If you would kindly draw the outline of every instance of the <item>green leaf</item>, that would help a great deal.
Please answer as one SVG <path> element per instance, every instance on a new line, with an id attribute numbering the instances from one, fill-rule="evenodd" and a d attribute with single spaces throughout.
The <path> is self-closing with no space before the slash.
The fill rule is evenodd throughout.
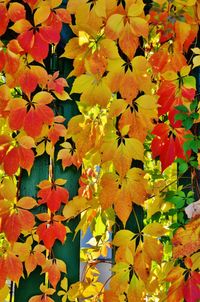
<path id="1" fill-rule="evenodd" d="M 181 120 L 182 121 L 186 119 L 187 117 L 187 115 L 183 113 L 179 113 L 177 114 L 176 114 L 174 118 L 176 120 L 174 121 Z"/>
<path id="2" fill-rule="evenodd" d="M 199 145 L 198 141 L 194 140 L 195 141 L 191 141 L 190 143 L 190 147 L 196 154 L 198 151 Z"/>
<path id="3" fill-rule="evenodd" d="M 185 223 L 184 214 L 183 212 L 179 212 L 177 216 L 177 218 L 178 222 L 183 223 Z"/>
<path id="4" fill-rule="evenodd" d="M 188 165 L 185 161 L 184 163 L 181 163 L 178 167 L 179 173 L 181 174 L 185 173 L 188 169 Z"/>
<path id="5" fill-rule="evenodd" d="M 193 126 L 193 119 L 189 117 L 186 117 L 188 118 L 182 121 L 184 122 L 182 122 L 185 129 L 188 130 Z"/>
<path id="6" fill-rule="evenodd" d="M 198 101 L 199 100 L 195 99 L 194 100 L 190 105 L 190 109 L 191 111 L 195 111 L 198 105 Z"/>
<path id="7" fill-rule="evenodd" d="M 194 192 L 193 191 L 189 191 L 187 194 L 187 197 L 194 197 Z"/>
<path id="8" fill-rule="evenodd" d="M 194 141 L 191 140 L 187 140 L 189 141 L 184 142 L 183 147 L 183 149 L 185 153 L 189 150 L 191 150 L 192 146 L 191 148 L 191 143 Z"/>
<path id="9" fill-rule="evenodd" d="M 198 119 L 199 118 L 199 114 L 196 112 L 194 112 L 189 116 L 193 119 Z"/>
<path id="10" fill-rule="evenodd" d="M 196 80 L 194 76 L 188 76 L 184 78 L 183 77 L 183 82 L 185 87 L 188 88 L 195 88 L 196 86 Z"/>
<path id="11" fill-rule="evenodd" d="M 198 166 L 198 161 L 190 161 L 190 165 L 195 168 L 199 167 Z"/>
<path id="12" fill-rule="evenodd" d="M 183 112 L 187 112 L 185 113 L 189 112 L 188 108 L 187 107 L 183 105 L 178 105 L 180 106 L 176 106 L 175 108 L 180 111 Z"/>

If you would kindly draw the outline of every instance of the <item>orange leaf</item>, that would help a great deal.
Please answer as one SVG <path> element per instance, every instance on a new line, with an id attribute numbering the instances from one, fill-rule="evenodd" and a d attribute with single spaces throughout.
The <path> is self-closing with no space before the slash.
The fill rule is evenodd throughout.
<path id="1" fill-rule="evenodd" d="M 47 203 L 48 208 L 53 212 L 57 211 L 60 207 L 62 202 L 63 203 L 67 203 L 69 196 L 69 195 L 68 191 L 64 188 L 57 186 L 59 185 L 55 185 L 51 184 L 53 185 L 49 188 L 45 188 L 41 189 L 38 193 L 38 197 L 41 198 L 38 203 L 40 204 Z"/>
<path id="2" fill-rule="evenodd" d="M 20 3 L 14 2 L 15 3 L 10 3 L 8 10 L 9 17 L 14 23 L 19 20 L 21 19 L 25 19 L 26 17 L 26 12 L 24 7 L 25 6 Z"/>
<path id="3" fill-rule="evenodd" d="M 172 240 L 173 248 L 173 257 L 176 258 L 187 256 L 191 255 L 193 253 L 199 249 L 200 243 L 200 238 L 199 234 L 200 230 L 200 217 L 196 217 L 184 226 L 184 228 L 180 227 L 176 232 Z"/>
<path id="4" fill-rule="evenodd" d="M 5 261 L 5 265 L 7 268 L 7 277 L 13 281 L 17 283 L 19 283 L 18 282 L 20 278 L 23 274 L 23 267 L 21 262 L 18 257 L 11 253 L 9 253 L 6 258 Z"/>
<path id="5" fill-rule="evenodd" d="M 7 28 L 9 21 L 9 19 L 6 7 L 3 3 L 0 3 L 0 36 L 4 34 Z"/>
<path id="6" fill-rule="evenodd" d="M 66 273 L 66 267 L 65 263 L 61 260 L 57 259 L 52 259 L 54 260 L 47 260 L 47 261 L 44 266 L 42 272 L 45 273 L 47 272 L 48 274 L 48 279 L 51 284 L 55 289 L 59 281 L 61 277 L 61 272 Z"/>
<path id="7" fill-rule="evenodd" d="M 29 95 L 31 93 L 36 89 L 38 83 L 38 79 L 36 75 L 33 73 L 31 69 L 26 69 L 19 75 L 19 79 L 18 80 L 21 87 L 24 92 Z"/>

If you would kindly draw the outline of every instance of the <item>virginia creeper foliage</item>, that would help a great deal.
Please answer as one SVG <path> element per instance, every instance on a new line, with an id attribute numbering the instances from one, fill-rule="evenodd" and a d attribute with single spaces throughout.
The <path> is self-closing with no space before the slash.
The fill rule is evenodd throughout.
<path id="1" fill-rule="evenodd" d="M 200 18 L 200 0 L 157 0 L 153 1 L 133 0 L 68 0 L 65 8 L 60 0 L 25 0 L 21 1 L 3 0 L 0 4 L 0 163 L 1 167 L 0 202 L 0 300 L 4 301 L 8 293 L 7 278 L 18 286 L 20 278 L 27 278 L 39 266 L 46 282 L 38 288 L 38 293 L 26 302 L 53 302 L 55 295 L 60 296 L 62 301 L 85 301 L 120 302 L 147 301 L 190 302 L 200 302 L 200 209 L 199 205 L 200 191 L 199 169 L 200 165 L 199 106 L 199 98 L 195 74 L 200 64 L 200 51 L 197 38 Z M 65 223 L 81 214 L 80 221 L 74 233 L 81 231 L 84 236 L 89 226 L 93 237 L 87 250 L 81 252 L 81 258 L 86 264 L 84 278 L 68 287 L 66 275 L 68 264 L 54 256 L 53 249 L 55 242 L 65 243 L 70 230 Z M 49 178 L 38 182 L 38 196 L 20 196 L 21 176 L 25 169 L 29 178 L 36 157 L 45 155 L 49 156 Z M 81 170 L 77 195 L 71 201 L 65 185 L 67 180 L 53 177 L 55 162 L 62 166 L 63 171 L 72 165 Z M 107 287 L 99 281 L 97 265 L 99 256 L 106 256 L 109 248 L 113 250 L 112 274 Z M 59 75 L 59 70 L 51 70 L 48 60 L 59 53 L 61 65 L 68 59 L 74 64 L 66 79 Z M 59 114 L 59 104 L 64 101 L 77 103 L 79 113 L 66 122 L 65 117 Z M 73 35 L 60 51 L 61 31 L 67 27 L 71 28 Z M 187 184 L 187 190 L 179 182 L 187 171 L 191 177 Z M 130 227 L 128 222 L 131 215 L 137 227 Z M 113 240 L 110 239 L 109 232 L 113 232 Z M 137 208 L 143 216 L 139 218 Z"/>

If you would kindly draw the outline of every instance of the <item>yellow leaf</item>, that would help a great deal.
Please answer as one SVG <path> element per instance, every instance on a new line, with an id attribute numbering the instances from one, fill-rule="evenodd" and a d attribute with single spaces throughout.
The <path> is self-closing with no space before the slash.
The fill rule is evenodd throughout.
<path id="1" fill-rule="evenodd" d="M 193 60 L 193 68 L 200 66 L 200 55 L 198 55 L 194 57 Z"/>
<path id="2" fill-rule="evenodd" d="M 72 200 L 64 206 L 63 213 L 64 217 L 67 219 L 69 219 L 75 217 L 83 211 L 88 208 L 88 201 L 85 197 L 81 197 L 77 196 L 72 199 L 74 200 Z"/>
<path id="3" fill-rule="evenodd" d="M 34 207 L 38 206 L 37 202 L 36 201 L 36 200 L 31 197 L 23 197 L 17 202 L 17 206 L 22 208 L 25 209 L 32 209 Z"/>
<path id="4" fill-rule="evenodd" d="M 62 289 L 67 290 L 68 288 L 68 280 L 65 276 L 61 281 L 60 285 Z"/>
<path id="5" fill-rule="evenodd" d="M 43 141 L 36 146 L 36 150 L 37 156 L 38 156 L 42 155 L 45 151 L 45 142 Z"/>
<path id="6" fill-rule="evenodd" d="M 187 66 L 183 66 L 181 69 L 180 74 L 182 77 L 186 76 L 190 73 L 191 69 L 191 66 L 189 65 L 185 65 Z"/>
<path id="7" fill-rule="evenodd" d="M 6 301 L 6 298 L 9 294 L 9 290 L 10 292 L 8 285 L 7 284 L 2 288 L 0 290 L 0 301 Z"/>
<path id="8" fill-rule="evenodd" d="M 113 40 L 117 39 L 120 35 L 120 34 L 123 29 L 124 25 L 123 20 L 124 16 L 120 14 L 114 14 L 110 16 L 106 24 L 105 32 L 107 37 L 108 37 Z"/>
<path id="9" fill-rule="evenodd" d="M 125 111 L 126 107 L 127 107 L 127 103 L 122 99 L 118 99 L 114 100 L 110 106 L 109 115 L 110 119 L 111 118 L 118 116 Z"/>
<path id="10" fill-rule="evenodd" d="M 29 30 L 32 26 L 30 22 L 25 19 L 21 19 L 17 21 L 16 21 L 13 26 L 10 27 L 11 29 L 19 34 Z"/>
<path id="11" fill-rule="evenodd" d="M 157 104 L 156 97 L 154 96 L 148 95 L 144 95 L 140 97 L 135 100 L 135 101 L 138 105 L 139 109 L 141 107 L 142 109 L 147 110 L 152 110 L 157 108 Z M 147 112 L 146 114 L 148 114 Z"/>
<path id="12" fill-rule="evenodd" d="M 129 7 L 128 12 L 128 17 L 133 17 L 140 16 L 143 12 L 144 14 L 144 5 L 143 1 L 139 0 L 137 0 L 136 3 L 134 3 Z"/>
<path id="13" fill-rule="evenodd" d="M 19 144 L 23 147 L 27 149 L 31 149 L 31 148 L 35 147 L 35 142 L 33 138 L 29 136 L 25 135 L 21 136 L 20 135 L 17 139 Z"/>
<path id="14" fill-rule="evenodd" d="M 53 295 L 55 293 L 55 289 L 51 288 L 49 288 L 44 284 L 42 283 L 40 286 L 40 288 L 41 292 L 42 292 L 48 295 Z"/>
<path id="15" fill-rule="evenodd" d="M 194 54 L 200 55 L 200 48 L 196 47 L 195 48 L 191 48 L 191 50 L 192 50 Z"/>
<path id="16" fill-rule="evenodd" d="M 145 286 L 143 281 L 134 274 L 131 280 L 130 285 L 128 289 L 128 295 L 127 293 L 128 301 L 144 301 L 145 299 Z"/>
<path id="17" fill-rule="evenodd" d="M 53 96 L 49 93 L 45 91 L 42 91 L 38 92 L 38 93 L 34 95 L 32 102 L 34 103 L 35 101 L 35 103 L 43 105 L 51 103 L 53 99 Z"/>
<path id="18" fill-rule="evenodd" d="M 177 73 L 171 70 L 169 70 L 167 71 L 163 73 L 162 72 L 162 76 L 165 80 L 169 81 L 173 81 L 178 79 L 178 77 Z"/>
<path id="19" fill-rule="evenodd" d="M 192 269 L 193 271 L 200 268 L 200 252 L 196 252 L 198 253 L 194 253 L 191 257 L 192 261 Z"/>
<path id="20" fill-rule="evenodd" d="M 151 223 L 144 227 L 143 232 L 144 234 L 149 235 L 155 237 L 159 237 L 165 234 L 166 234 L 167 230 L 159 223 L 158 222 L 154 222 L 152 223 Z"/>
<path id="21" fill-rule="evenodd" d="M 65 179 L 64 179 L 58 178 L 60 179 L 56 179 L 55 182 L 56 185 L 63 186 L 65 183 L 66 185 L 67 180 Z"/>
<path id="22" fill-rule="evenodd" d="M 117 171 L 120 175 L 120 176 L 124 177 L 128 170 L 130 169 L 132 160 L 133 158 L 132 154 L 129 154 L 126 145 L 123 144 L 125 143 L 121 143 L 113 155 L 113 160 L 115 167 Z M 127 138 L 126 141 L 128 140 Z"/>
<path id="23" fill-rule="evenodd" d="M 108 0 L 98 0 L 95 4 L 95 11 L 98 17 L 106 17 L 106 1 Z"/>
<path id="24" fill-rule="evenodd" d="M 144 147 L 142 143 L 137 139 L 133 138 L 128 138 L 125 140 L 125 144 L 127 152 L 127 153 L 130 157 L 134 159 L 143 161 L 144 159 Z"/>
<path id="25" fill-rule="evenodd" d="M 121 189 L 119 190 L 118 191 L 116 198 L 116 200 L 114 206 L 115 211 L 121 222 L 122 220 L 124 227 L 129 217 L 132 210 L 132 201 L 130 193 L 127 189 L 127 186 L 122 185 Z"/>
<path id="26" fill-rule="evenodd" d="M 133 238 L 135 234 L 132 232 L 128 230 L 121 230 L 116 233 L 112 242 L 113 245 L 117 246 L 128 245 Z"/>
<path id="27" fill-rule="evenodd" d="M 63 101 L 70 100 L 71 99 L 69 95 L 66 91 L 61 92 L 63 93 L 59 93 L 55 91 L 54 92 L 54 93 L 59 100 Z"/>
<path id="28" fill-rule="evenodd" d="M 37 9 L 34 14 L 34 23 L 36 26 L 46 21 L 48 18 L 50 14 L 51 10 L 50 11 L 50 7 L 46 2 L 44 6 L 44 4 L 38 8 Z"/>
<path id="29" fill-rule="evenodd" d="M 4 178 L 0 186 L 0 193 L 2 196 L 4 198 L 8 200 L 12 200 L 16 197 L 17 189 L 16 185 L 12 179 L 10 178 Z"/>
<path id="30" fill-rule="evenodd" d="M 147 199 L 145 202 L 145 207 L 147 211 L 147 219 L 149 219 L 152 215 L 161 210 L 161 207 L 163 203 L 163 199 L 159 196 L 156 196 L 150 199 Z"/>
<path id="31" fill-rule="evenodd" d="M 162 258 L 163 254 L 163 247 L 161 243 L 158 239 L 149 236 L 145 236 L 144 243 L 144 250 L 145 252 L 151 260 L 153 260 L 159 263 L 161 263 Z"/>
<path id="32" fill-rule="evenodd" d="M 92 84 L 93 84 L 94 79 L 92 75 L 82 75 L 78 77 L 77 77 L 73 83 L 72 90 L 71 89 L 71 94 L 74 93 L 81 93 L 86 90 L 90 89 Z"/>

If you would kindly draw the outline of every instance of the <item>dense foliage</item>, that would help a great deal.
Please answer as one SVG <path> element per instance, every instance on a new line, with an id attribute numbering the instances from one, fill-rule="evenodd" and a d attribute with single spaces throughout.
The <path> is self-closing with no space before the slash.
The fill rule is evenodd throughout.
<path id="1" fill-rule="evenodd" d="M 199 168 L 200 164 L 199 111 L 199 99 L 195 74 L 200 64 L 200 50 L 197 45 L 200 14 L 200 0 L 158 0 L 152 1 L 132 0 L 69 0 L 66 7 L 61 6 L 61 0 L 31 0 L 17 1 L 2 0 L 0 4 L 0 155 L 1 173 L 0 198 L 0 300 L 4 301 L 9 291 L 6 279 L 10 280 L 18 285 L 20 278 L 27 278 L 39 265 L 45 277 L 45 283 L 41 284 L 38 294 L 30 298 L 29 302 L 52 302 L 54 293 L 62 298 L 62 302 L 71 301 L 102 301 L 106 302 L 145 301 L 196 302 L 200 300 L 200 207 Z M 90 226 L 93 237 L 90 241 L 90 248 L 81 251 L 81 259 L 87 263 L 83 279 L 68 287 L 65 262 L 55 257 L 52 251 L 55 241 L 65 242 L 70 230 L 65 223 L 82 214 L 75 233 L 82 230 L 83 236 Z M 25 169 L 30 176 L 35 159 L 46 153 L 49 157 L 49 177 L 39 182 L 37 196 L 20 196 L 21 174 Z M 54 178 L 55 161 L 61 164 L 63 169 L 68 169 L 72 165 L 82 171 L 77 195 L 70 202 L 68 190 L 64 186 L 67 180 Z M 99 256 L 106 256 L 108 248 L 112 248 L 114 257 L 111 277 L 104 285 L 99 281 L 97 265 Z M 50 69 L 48 58 L 58 53 L 60 65 L 66 62 L 65 58 L 72 60 L 73 65 L 67 79 L 59 76 L 59 71 Z M 65 118 L 59 114 L 59 104 L 64 101 L 77 103 L 79 113 L 66 123 Z M 59 43 L 62 27 L 64 32 L 66 26 L 71 28 L 73 35 L 62 49 Z"/>

